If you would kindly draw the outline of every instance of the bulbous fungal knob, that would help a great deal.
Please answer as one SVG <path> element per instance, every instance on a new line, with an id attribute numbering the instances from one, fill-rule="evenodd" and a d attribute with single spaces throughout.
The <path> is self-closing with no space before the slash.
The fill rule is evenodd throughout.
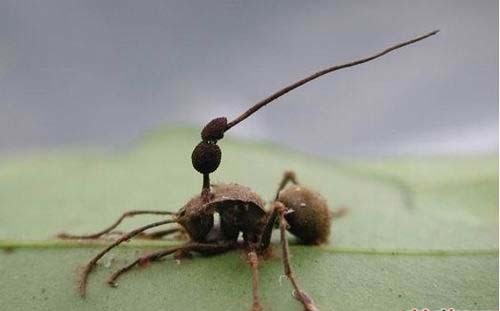
<path id="1" fill-rule="evenodd" d="M 227 118 L 223 117 L 219 117 L 212 120 L 208 123 L 206 125 L 202 130 L 201 135 L 202 140 L 205 141 L 216 141 L 222 139 L 224 135 L 224 133 L 227 128 Z"/>
<path id="2" fill-rule="evenodd" d="M 219 167 L 221 160 L 221 149 L 214 143 L 202 141 L 195 147 L 192 153 L 192 165 L 199 173 L 204 174 L 208 174 L 213 172 Z"/>

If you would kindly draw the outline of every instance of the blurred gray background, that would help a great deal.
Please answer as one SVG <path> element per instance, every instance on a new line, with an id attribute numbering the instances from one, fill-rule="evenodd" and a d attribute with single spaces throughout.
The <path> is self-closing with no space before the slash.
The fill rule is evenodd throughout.
<path id="1" fill-rule="evenodd" d="M 106 148 L 129 146 L 146 132 L 165 125 L 193 125 L 199 127 L 214 117 L 226 115 L 230 120 L 259 100 L 285 85 L 323 67 L 365 57 L 390 45 L 436 29 L 442 29 L 439 35 L 370 63 L 327 76 L 287 95 L 258 113 L 230 133 L 235 136 L 265 139 L 311 153 L 325 155 L 453 154 L 494 152 L 498 150 L 498 1 L 187 1 L 25 0 L 1 0 L 0 5 L 0 154 L 27 153 L 42 149 L 56 149 L 79 146 L 95 146 Z"/>

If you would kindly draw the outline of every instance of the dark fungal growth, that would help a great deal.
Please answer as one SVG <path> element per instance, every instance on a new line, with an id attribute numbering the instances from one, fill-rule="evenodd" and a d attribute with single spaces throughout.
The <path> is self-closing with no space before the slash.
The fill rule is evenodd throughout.
<path id="1" fill-rule="evenodd" d="M 211 141 L 215 142 L 223 138 L 224 136 L 224 132 L 226 131 L 227 127 L 227 118 L 223 117 L 222 117 L 211 120 L 204 128 L 203 128 L 201 133 L 201 137 L 203 141 Z"/>
<path id="2" fill-rule="evenodd" d="M 222 155 L 220 147 L 214 143 L 203 141 L 202 140 L 195 148 L 192 153 L 191 157 L 193 166 L 195 170 L 202 174 L 208 174 L 214 172 L 219 166 L 221 162 L 221 157 Z"/>
<path id="3" fill-rule="evenodd" d="M 60 234 L 59 239 L 98 239 L 112 235 L 124 219 L 140 215 L 158 215 L 165 219 L 136 229 L 122 235 L 94 257 L 84 266 L 79 278 L 79 292 L 82 297 L 86 294 L 88 277 L 103 256 L 117 246 L 133 238 L 160 239 L 174 233 L 181 233 L 189 235 L 189 241 L 180 245 L 166 248 L 140 257 L 118 270 L 109 277 L 108 284 L 114 287 L 118 278 L 135 267 L 145 263 L 158 261 L 169 255 L 197 253 L 203 255 L 214 255 L 237 249 L 243 249 L 252 272 L 252 311 L 264 310 L 260 301 L 259 272 L 259 257 L 269 251 L 272 234 L 277 224 L 279 228 L 283 269 L 294 290 L 293 295 L 302 305 L 305 311 L 315 311 L 320 310 L 310 296 L 301 289 L 292 269 L 287 236 L 287 230 L 297 237 L 302 243 L 314 245 L 326 243 L 330 235 L 332 216 L 325 199 L 317 192 L 298 183 L 296 176 L 292 171 L 285 172 L 270 207 L 266 209 L 264 202 L 260 196 L 247 187 L 233 183 L 229 184 L 210 184 L 210 174 L 216 171 L 221 163 L 222 153 L 217 143 L 223 138 L 226 132 L 274 100 L 303 85 L 324 75 L 371 61 L 398 49 L 434 35 L 439 31 L 434 31 L 424 35 L 389 47 L 374 55 L 344 64 L 330 67 L 314 73 L 277 91 L 254 105 L 231 122 L 225 117 L 214 118 L 201 131 L 201 142 L 195 146 L 191 156 L 193 168 L 202 175 L 202 191 L 186 203 L 177 213 L 158 210 L 134 210 L 126 212 L 108 227 L 96 233 L 84 235 Z M 151 229 L 166 225 L 174 227 L 145 233 Z M 220 221 L 216 222 L 216 214 Z"/>

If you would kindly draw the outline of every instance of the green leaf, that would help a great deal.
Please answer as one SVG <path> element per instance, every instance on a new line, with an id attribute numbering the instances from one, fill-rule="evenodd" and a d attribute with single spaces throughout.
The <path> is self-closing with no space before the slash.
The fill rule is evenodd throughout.
<path id="1" fill-rule="evenodd" d="M 294 169 L 301 182 L 321 192 L 333 207 L 349 207 L 349 213 L 334 222 L 330 245 L 319 247 L 292 246 L 292 263 L 300 282 L 322 310 L 408 310 L 412 308 L 498 309 L 498 161 L 496 156 L 404 158 L 388 160 L 348 160 L 326 161 L 264 144 L 225 140 L 220 143 L 223 153 L 223 163 L 213 176 L 215 182 L 236 182 L 249 186 L 268 200 L 272 198 L 284 169 Z M 87 299 L 80 299 L 76 292 L 76 270 L 104 246 L 100 243 L 61 242 L 53 238 L 58 232 L 92 233 L 108 225 L 127 209 L 155 209 L 175 211 L 200 190 L 202 178 L 191 168 L 190 154 L 200 135 L 192 130 L 168 130 L 148 136 L 138 147 L 114 153 L 88 152 L 61 152 L 3 159 L 0 165 L 0 249 L 0 303 L 4 310 L 249 310 L 251 305 L 251 274 L 242 253 L 235 251 L 219 256 L 197 257 L 177 263 L 172 259 L 133 271 L 120 280 L 118 290 L 107 287 L 104 281 L 110 273 L 142 253 L 179 243 L 173 240 L 158 242 L 133 241 L 108 254 L 90 277 Z M 301 306 L 291 297 L 291 286 L 282 276 L 281 254 L 275 237 L 274 256 L 261 263 L 261 286 L 263 303 L 267 310 L 301 310 Z M 159 218 L 138 216 L 125 222 L 123 229 L 130 229 Z"/>

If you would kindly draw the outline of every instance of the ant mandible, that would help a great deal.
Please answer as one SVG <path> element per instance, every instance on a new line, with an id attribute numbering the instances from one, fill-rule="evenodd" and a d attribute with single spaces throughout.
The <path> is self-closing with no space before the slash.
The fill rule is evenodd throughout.
<path id="1" fill-rule="evenodd" d="M 202 141 L 194 148 L 192 155 L 193 168 L 203 175 L 202 192 L 190 200 L 176 213 L 165 211 L 135 210 L 124 213 L 113 225 L 97 233 L 88 235 L 79 235 L 59 234 L 60 239 L 95 239 L 110 233 L 127 217 L 148 214 L 171 216 L 171 219 L 160 221 L 138 228 L 123 235 L 99 253 L 86 264 L 79 278 L 79 294 L 85 296 L 87 280 L 90 273 L 101 258 L 112 249 L 122 243 L 136 237 L 156 239 L 180 231 L 186 232 L 190 240 L 183 245 L 172 247 L 143 256 L 112 274 L 107 282 L 112 286 L 116 286 L 117 279 L 135 266 L 143 263 L 156 261 L 171 254 L 187 255 L 193 252 L 208 255 L 219 254 L 237 248 L 245 249 L 252 272 L 252 290 L 253 298 L 252 311 L 262 310 L 259 295 L 258 257 L 269 249 L 271 236 L 277 221 L 279 225 L 284 270 L 294 289 L 294 296 L 303 306 L 306 311 L 319 310 L 312 300 L 299 286 L 291 267 L 286 230 L 290 231 L 302 244 L 317 245 L 327 242 L 330 234 L 331 220 L 335 215 L 328 207 L 325 199 L 318 193 L 299 184 L 294 173 L 290 171 L 285 173 L 277 191 L 270 210 L 266 210 L 264 201 L 249 188 L 236 184 L 210 184 L 210 176 L 218 167 L 221 161 L 221 150 L 217 144 L 224 136 L 226 132 L 272 101 L 296 88 L 319 77 L 332 72 L 371 61 L 392 51 L 424 39 L 436 34 L 438 30 L 392 46 L 372 56 L 344 64 L 330 67 L 315 73 L 280 90 L 256 104 L 237 118 L 230 122 L 224 117 L 214 119 L 207 124 L 201 132 Z M 181 227 L 164 230 L 146 234 L 145 230 L 177 222 Z M 219 213 L 220 223 L 214 225 L 214 216 Z M 242 242 L 238 239 L 240 232 L 243 237 Z M 294 185 L 287 187 L 288 182 Z"/>

